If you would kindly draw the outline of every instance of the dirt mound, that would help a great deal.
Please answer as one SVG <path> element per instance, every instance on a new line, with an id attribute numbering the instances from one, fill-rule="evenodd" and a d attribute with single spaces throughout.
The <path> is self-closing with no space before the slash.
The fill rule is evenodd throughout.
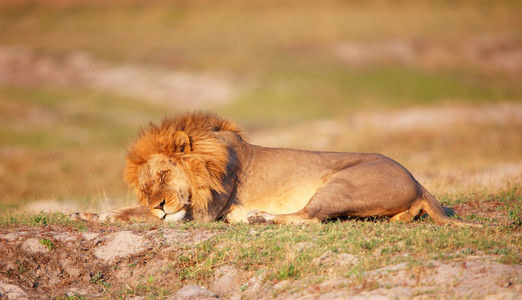
<path id="1" fill-rule="evenodd" d="M 101 228 L 83 232 L 75 231 L 69 228 L 52 226 L 50 227 L 23 227 L 9 232 L 3 229 L 0 235 L 0 294 L 9 298 L 43 299 L 80 294 L 89 297 L 101 296 L 108 286 L 123 286 L 131 282 L 139 282 L 143 277 L 160 273 L 183 247 L 190 247 L 212 237 L 217 233 L 204 230 L 192 231 L 183 231 L 167 228 L 154 229 L 141 232 L 136 230 L 119 230 L 115 228 Z M 171 278 L 175 282 L 179 281 L 175 278 Z"/>
<path id="2" fill-rule="evenodd" d="M 188 299 L 239 298 L 271 299 L 275 296 L 279 299 L 333 299 L 354 297 L 375 298 L 405 297 L 422 298 L 435 295 L 442 298 L 491 296 L 498 299 L 516 299 L 522 291 L 522 265 L 506 265 L 488 261 L 484 257 L 472 256 L 451 262 L 429 261 L 412 267 L 405 263 L 365 272 L 362 280 L 350 276 L 340 277 L 333 275 L 322 282 L 312 284 L 305 279 L 274 282 L 266 279 L 263 273 L 257 274 L 228 265 L 217 266 L 202 287 L 183 280 L 179 275 L 183 268 L 183 255 L 195 249 L 196 245 L 214 238 L 221 233 L 223 229 L 211 229 L 195 228 L 184 230 L 163 227 L 144 230 L 139 228 L 96 227 L 83 232 L 63 226 L 21 227 L 0 230 L 0 298 L 17 299 L 43 299 L 79 295 L 91 298 L 104 296 L 108 289 L 123 290 L 147 280 L 157 278 L 171 295 L 169 299 Z M 336 254 L 328 251 L 311 263 L 333 271 L 342 264 L 358 264 L 359 258 L 347 253 Z M 354 289 L 343 288 L 352 285 L 355 279 L 361 283 Z M 306 245 L 301 248 L 295 251 L 305 251 Z M 177 268 L 179 272 L 170 272 Z"/>
<path id="3" fill-rule="evenodd" d="M 436 292 L 436 296 L 440 298 L 476 298 L 488 295 L 493 299 L 516 299 L 522 290 L 522 285 L 518 284 L 513 288 L 513 279 L 522 276 L 522 266 L 510 266 L 497 263 L 477 260 L 471 258 L 467 260 L 445 263 L 437 261 L 429 261 L 425 264 L 409 269 L 407 262 L 371 271 L 366 274 L 367 279 L 358 287 L 363 291 L 339 291 L 339 287 L 350 279 L 340 279 L 328 280 L 320 285 L 321 289 L 332 290 L 321 295 L 321 299 L 336 299 L 357 296 L 367 298 L 411 298 L 415 297 L 424 298 L 432 298 L 427 295 Z M 363 289 L 369 286 L 377 287 L 369 291 Z"/>

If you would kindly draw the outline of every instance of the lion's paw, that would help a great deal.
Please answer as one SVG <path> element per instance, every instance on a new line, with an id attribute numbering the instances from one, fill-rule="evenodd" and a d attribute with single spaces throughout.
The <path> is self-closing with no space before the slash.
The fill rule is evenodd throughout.
<path id="1" fill-rule="evenodd" d="M 127 218 L 123 217 L 116 213 L 112 212 L 95 213 L 85 212 L 75 212 L 71 214 L 70 214 L 68 218 L 69 220 L 74 221 L 78 221 L 99 222 L 97 223 L 107 222 L 112 223 L 123 222 L 127 221 Z"/>
<path id="2" fill-rule="evenodd" d="M 256 210 L 252 210 L 254 211 L 250 211 L 247 215 L 247 219 L 250 224 L 260 224 L 265 223 L 270 224 L 274 224 L 274 222 L 275 216 L 268 213 Z"/>
<path id="3" fill-rule="evenodd" d="M 68 217 L 68 220 L 73 221 L 93 221 L 97 218 L 97 214 L 96 213 L 84 212 L 73 212 L 75 213 L 71 213 Z"/>

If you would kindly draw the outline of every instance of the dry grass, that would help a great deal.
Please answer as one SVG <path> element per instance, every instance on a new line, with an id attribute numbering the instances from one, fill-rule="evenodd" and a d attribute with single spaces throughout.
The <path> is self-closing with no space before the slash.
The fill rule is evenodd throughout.
<path id="1" fill-rule="evenodd" d="M 252 141 L 262 145 L 300 148 L 324 151 L 334 149 L 341 151 L 362 152 L 378 152 L 389 156 L 400 162 L 415 175 L 418 180 L 430 190 L 438 194 L 453 192 L 486 191 L 492 192 L 519 183 L 522 179 L 522 142 L 519 135 L 522 130 L 522 105 L 505 103 L 497 105 L 487 105 L 471 107 L 450 105 L 445 107 L 415 108 L 401 110 L 361 112 L 353 113 L 342 118 L 325 120 L 283 128 L 257 130 L 252 133 Z"/>
<path id="2" fill-rule="evenodd" d="M 3 207 L 16 207 L 27 201 L 50 199 L 79 202 L 92 207 L 104 202 L 131 203 L 133 198 L 121 180 L 125 149 L 140 127 L 167 114 L 182 110 L 151 101 L 156 92 L 150 70 L 161 70 L 160 74 L 208 74 L 221 74 L 236 88 L 230 101 L 219 107 L 202 105 L 234 118 L 252 133 L 252 141 L 267 145 L 327 150 L 381 152 L 400 161 L 431 189 L 438 193 L 502 188 L 518 178 L 522 153 L 519 139 L 520 121 L 514 120 L 436 125 L 448 113 L 455 113 L 455 104 L 439 109 L 441 104 L 456 103 L 465 109 L 486 103 L 519 102 L 522 98 L 519 77 L 513 77 L 519 70 L 517 56 L 520 50 L 520 3 L 511 1 L 451 3 L 443 1 L 376 1 L 361 3 L 341 1 L 304 2 L 250 1 L 147 2 L 139 1 L 95 2 L 46 0 L 37 2 L 2 1 L 0 13 L 0 127 L 0 173 L 2 177 L 0 202 Z M 119 82 L 117 88 L 104 89 L 85 80 L 96 77 L 91 72 L 116 73 L 127 67 L 140 76 L 120 77 L 134 87 L 144 87 L 153 93 L 125 93 L 125 85 Z M 408 129 L 381 132 L 391 124 L 386 118 L 409 118 L 400 109 L 427 106 L 435 125 L 419 128 L 414 121 Z M 363 126 L 353 127 L 353 123 L 372 115 L 376 110 L 383 112 Z M 355 62 L 345 54 L 347 44 L 353 53 L 364 53 Z M 87 68 L 75 59 L 85 54 L 90 58 Z M 330 127 L 323 130 L 324 124 L 316 119 L 330 119 Z M 23 61 L 4 55 L 13 50 Z M 497 67 L 506 63 L 515 70 Z M 307 132 L 315 132 L 312 140 Z"/>
<path id="3" fill-rule="evenodd" d="M 122 172 L 124 164 L 126 145 L 137 133 L 138 128 L 146 124 L 151 116 L 163 116 L 161 109 L 151 107 L 131 99 L 117 98 L 104 94 L 86 91 L 66 90 L 56 90 L 41 88 L 11 88 L 2 87 L 0 91 L 1 120 L 0 135 L 2 140 L 0 171 L 4 179 L 0 184 L 4 192 L 1 198 L 3 205 L 14 206 L 27 201 L 47 199 L 57 199 L 63 201 L 73 200 L 97 205 L 99 201 L 117 197 L 123 201 L 127 198 L 127 189 L 123 183 Z"/>
<path id="4" fill-rule="evenodd" d="M 64 214 L 0 215 L 0 236 L 5 244 L 0 254 L 7 261 L 16 261 L 3 267 L 1 276 L 24 289 L 30 295 L 43 293 L 59 296 L 73 290 L 89 298 L 95 293 L 108 299 L 133 295 L 154 298 L 165 298 L 187 284 L 198 284 L 214 291 L 222 270 L 226 270 L 234 285 L 219 291 L 220 295 L 239 295 L 246 298 L 267 299 L 272 297 L 301 298 L 339 293 L 337 297 L 376 295 L 410 297 L 417 293 L 439 298 L 483 297 L 489 295 L 515 295 L 522 285 L 519 277 L 521 257 L 520 213 L 522 209 L 521 187 L 515 187 L 505 191 L 487 195 L 483 193 L 446 197 L 444 201 L 452 205 L 460 218 L 488 223 L 485 228 L 459 228 L 435 225 L 428 218 L 409 224 L 390 222 L 384 219 L 350 220 L 327 222 L 323 224 L 284 226 L 189 222 L 166 225 L 118 225 L 90 224 L 68 221 Z M 133 255 L 124 256 L 110 262 L 98 260 L 91 253 L 108 243 L 103 236 L 125 232 L 140 236 L 149 241 L 141 244 L 142 249 Z M 43 245 L 54 248 L 36 255 L 21 251 L 16 237 L 23 239 L 35 236 Z M 62 270 L 71 271 L 71 265 L 82 275 L 75 279 Z M 41 269 L 53 271 L 47 277 L 41 276 Z M 49 278 L 62 281 L 60 285 L 49 284 Z M 493 221 L 499 226 L 488 226 Z"/>
<path id="5" fill-rule="evenodd" d="M 123 228 L 140 234 L 165 229 L 139 225 L 113 226 L 69 222 L 63 214 L 18 214 L 17 208 L 39 209 L 89 207 L 96 209 L 134 203 L 135 196 L 123 185 L 122 174 L 126 148 L 142 125 L 187 108 L 182 103 L 192 96 L 199 106 L 231 117 L 247 128 L 252 142 L 268 146 L 293 147 L 318 150 L 380 152 L 399 161 L 460 218 L 501 225 L 482 229 L 435 226 L 427 219 L 413 224 L 398 224 L 380 220 L 352 220 L 308 226 L 252 226 L 244 224 L 184 223 L 171 225 L 182 234 L 215 234 L 215 238 L 200 242 L 156 246 L 170 257 L 148 250 L 144 256 L 121 259 L 119 267 L 134 270 L 132 280 L 118 280 L 115 266 L 103 265 L 82 275 L 83 286 L 107 298 L 138 296 L 164 298 L 186 283 L 210 285 L 222 266 L 234 267 L 243 297 L 337 297 L 387 295 L 453 298 L 493 295 L 516 295 L 521 283 L 517 276 L 521 259 L 520 233 L 522 164 L 521 55 L 522 2 L 518 1 L 328 1 L 231 0 L 223 1 L 118 1 L 0 0 L 0 215 L 1 234 L 24 231 L 42 233 L 41 243 L 56 246 L 39 266 L 26 254 L 5 256 L 32 263 L 35 273 L 50 267 L 58 279 L 62 274 L 48 261 L 61 265 L 73 252 L 85 266 L 85 252 L 72 243 L 59 242 L 53 234 L 79 231 L 103 235 Z M 226 101 L 205 106 L 205 91 L 197 91 L 182 100 L 176 93 L 204 86 L 207 73 L 233 90 Z M 0 275 L 22 287 L 31 273 L 21 265 Z M 191 77 L 187 85 L 172 89 L 172 81 L 163 79 L 174 74 Z M 51 287 L 45 292 L 63 296 L 69 287 Z M 26 287 L 29 293 L 41 295 L 41 289 Z M 445 278 L 449 269 L 459 273 Z"/>

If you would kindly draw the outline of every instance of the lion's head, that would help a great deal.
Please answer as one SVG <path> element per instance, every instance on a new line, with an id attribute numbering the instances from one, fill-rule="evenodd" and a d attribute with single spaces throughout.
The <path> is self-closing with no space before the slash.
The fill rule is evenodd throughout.
<path id="1" fill-rule="evenodd" d="M 232 122 L 209 114 L 194 113 L 164 119 L 159 125 L 151 124 L 145 129 L 141 131 L 137 139 L 130 147 L 128 151 L 125 173 L 125 180 L 136 190 L 140 204 L 145 205 L 157 216 L 168 221 L 177 221 L 183 219 L 187 208 L 194 207 L 205 210 L 212 197 L 212 193 L 223 193 L 224 189 L 222 181 L 226 173 L 226 168 L 229 158 L 228 148 L 218 134 L 221 131 L 230 131 L 242 136 L 242 130 Z"/>

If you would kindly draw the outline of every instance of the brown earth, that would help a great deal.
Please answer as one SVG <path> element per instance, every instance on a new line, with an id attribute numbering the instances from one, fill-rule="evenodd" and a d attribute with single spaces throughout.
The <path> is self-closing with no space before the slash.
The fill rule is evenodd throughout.
<path id="1" fill-rule="evenodd" d="M 358 43 L 347 41 L 333 47 L 332 52 L 342 60 L 353 66 L 360 66 L 376 64 L 391 63 L 421 67 L 427 69 L 434 69 L 444 67 L 465 66 L 474 68 L 490 74 L 504 74 L 509 75 L 514 79 L 519 80 L 522 70 L 522 40 L 518 35 L 504 34 L 485 34 L 451 42 L 435 42 L 424 40 L 400 38 L 376 42 Z"/>
<path id="2" fill-rule="evenodd" d="M 206 229 L 200 228 L 185 230 L 161 227 L 144 230 L 139 228 L 91 227 L 85 231 L 59 226 L 33 227 L 18 226 L 0 229 L 0 298 L 15 299 L 42 299 L 80 295 L 90 298 L 103 297 L 109 287 L 113 290 L 137 287 L 141 283 L 152 280 L 171 293 L 170 299 L 250 298 L 255 299 L 309 299 L 370 298 L 374 299 L 403 298 L 429 298 L 435 296 L 443 298 L 456 298 L 519 299 L 522 292 L 522 266 L 496 263 L 483 256 L 471 256 L 447 262 L 433 260 L 424 262 L 412 268 L 405 263 L 394 265 L 364 273 L 364 280 L 354 289 L 345 288 L 353 279 L 334 275 L 317 284 L 310 284 L 305 280 L 285 280 L 275 283 L 251 272 L 238 269 L 231 265 L 217 266 L 202 287 L 180 279 L 179 271 L 183 266 L 180 256 L 194 250 L 196 244 L 212 239 L 223 233 L 223 229 Z M 358 258 L 348 253 L 335 254 L 329 251 L 312 262 L 333 274 L 338 265 L 358 263 Z M 306 251 L 307 243 L 300 245 L 294 251 Z"/>
<path id="3" fill-rule="evenodd" d="M 166 284 L 176 289 L 181 287 L 179 280 L 170 276 L 167 269 L 171 260 L 182 252 L 185 247 L 189 247 L 213 237 L 218 233 L 205 230 L 189 231 L 182 231 L 166 228 L 160 228 L 144 231 L 113 228 L 91 228 L 87 231 L 81 232 L 58 226 L 47 227 L 20 227 L 12 229 L 0 228 L 0 296 L 9 298 L 44 299 L 77 295 L 83 295 L 90 298 L 102 296 L 107 286 L 124 287 L 129 283 L 138 282 L 149 276 L 162 276 Z"/>
<path id="4" fill-rule="evenodd" d="M 88 54 L 80 52 L 70 54 L 62 58 L 57 58 L 25 47 L 0 47 L 0 83 L 25 86 L 67 87 L 86 88 L 101 91 L 107 91 L 122 96 L 137 98 L 169 106 L 190 109 L 226 104 L 235 96 L 237 83 L 233 81 L 231 77 L 222 73 L 212 73 L 192 72 L 181 70 L 176 71 L 159 68 L 129 64 L 117 65 L 99 61 L 93 59 Z"/>

